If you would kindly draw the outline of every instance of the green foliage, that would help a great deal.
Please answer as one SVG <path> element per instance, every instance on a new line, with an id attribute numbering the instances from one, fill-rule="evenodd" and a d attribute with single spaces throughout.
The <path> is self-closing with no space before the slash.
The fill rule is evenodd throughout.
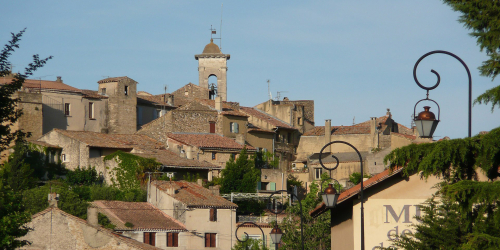
<path id="1" fill-rule="evenodd" d="M 116 167 L 112 170 L 113 178 L 111 178 L 113 185 L 122 189 L 139 189 L 141 182 L 146 182 L 146 176 L 145 172 L 154 172 L 158 171 L 161 164 L 157 162 L 154 158 L 145 158 L 141 157 L 128 153 L 118 151 L 104 157 L 104 161 L 113 160 L 118 163 L 118 167 Z"/>
<path id="2" fill-rule="evenodd" d="M 256 168 L 253 160 L 248 158 L 246 147 L 240 153 L 240 155 L 236 161 L 231 156 L 230 161 L 226 162 L 226 167 L 222 170 L 220 183 L 221 185 L 220 192 L 223 194 L 227 194 L 233 192 L 255 193 L 257 188 L 257 184 L 260 179 L 260 170 Z"/>
<path id="3" fill-rule="evenodd" d="M 34 71 L 43 66 L 51 57 L 40 59 L 38 55 L 33 55 L 33 62 L 26 67 L 23 73 L 13 75 L 13 80 L 11 84 L 7 84 L 0 87 L 0 152 L 1 152 L 10 146 L 12 141 L 23 141 L 26 134 L 20 130 L 16 131 L 11 131 L 11 127 L 18 119 L 22 114 L 21 110 L 17 109 L 16 104 L 19 100 L 18 98 L 12 98 L 12 95 L 21 88 L 25 80 L 28 77 L 32 75 Z M 0 53 L 0 77 L 8 76 L 10 73 L 10 63 L 8 59 L 15 50 L 17 48 L 19 48 L 19 42 L 21 37 L 25 31 L 25 29 L 16 34 L 11 33 L 12 37 L 10 41 L 4 47 Z"/>
<path id="4" fill-rule="evenodd" d="M 384 164 L 390 163 L 391 168 L 402 166 L 404 175 L 408 176 L 414 173 L 421 171 L 421 175 L 426 178 L 432 175 L 441 177 L 448 182 L 453 183 L 462 180 L 473 180 L 476 176 L 476 171 L 481 169 L 491 180 L 499 176 L 497 169 L 500 165 L 500 128 L 496 128 L 484 135 L 478 135 L 472 138 L 445 140 L 432 143 L 417 144 L 413 144 L 400 148 L 394 150 L 384 158 Z"/>
<path id="5" fill-rule="evenodd" d="M 199 173 L 196 173 L 196 176 L 193 172 L 193 174 L 189 172 L 187 172 L 183 177 L 184 180 L 190 182 L 197 182 L 198 179 L 202 179 Z"/>
<path id="6" fill-rule="evenodd" d="M 303 225 L 304 243 L 305 249 L 319 249 L 321 250 L 330 249 L 331 245 L 330 240 L 331 236 L 330 219 L 330 213 L 324 213 L 313 219 L 308 213 L 315 208 L 322 200 L 319 194 L 320 189 L 318 183 L 312 183 L 310 186 L 310 191 L 301 202 L 303 209 L 302 215 L 304 226 Z M 282 239 L 282 245 L 283 249 L 301 249 L 300 226 L 300 209 L 299 204 L 294 204 L 296 205 L 286 207 L 286 217 L 281 224 L 280 227 L 284 232 Z M 326 180 L 328 176 L 326 173 L 322 175 L 322 180 Z M 323 189 L 327 186 L 328 182 L 325 181 Z"/>
<path id="7" fill-rule="evenodd" d="M 238 209 L 237 211 L 238 215 L 263 215 L 267 205 L 267 201 L 253 200 L 237 200 L 233 202 L 238 205 Z"/>
<path id="8" fill-rule="evenodd" d="M 351 182 L 355 185 L 359 184 L 360 183 L 362 179 L 361 174 L 360 172 L 356 172 L 352 173 L 349 177 L 350 182 Z M 370 175 L 365 173 L 363 177 L 364 178 L 368 178 L 372 177 Z"/>
<path id="9" fill-rule="evenodd" d="M 133 228 L 134 226 L 135 225 L 129 222 L 126 222 L 125 225 L 126 227 Z"/>
<path id="10" fill-rule="evenodd" d="M 112 224 L 108 217 L 105 215 L 101 213 L 98 213 L 98 223 L 105 228 L 107 228 L 112 230 L 117 226 L 113 224 Z"/>
<path id="11" fill-rule="evenodd" d="M 99 183 L 100 181 L 96 170 L 95 167 L 90 167 L 90 166 L 87 168 L 83 167 L 83 168 L 78 167 L 74 170 L 68 170 L 68 172 L 66 175 L 66 182 L 71 185 L 91 185 Z"/>
<path id="12" fill-rule="evenodd" d="M 243 242 L 237 241 L 237 243 L 230 249 L 233 250 L 268 250 L 268 248 L 262 244 L 262 240 L 254 239 L 250 238 L 245 241 L 243 241 L 245 236 L 243 235 L 244 236 L 239 236 L 240 238 Z"/>
<path id="13" fill-rule="evenodd" d="M 253 157 L 253 160 L 255 164 L 255 167 L 259 169 L 266 168 L 275 169 L 279 168 L 279 158 L 274 156 L 274 154 L 268 151 L 257 151 Z"/>
<path id="14" fill-rule="evenodd" d="M 486 53 L 489 59 L 483 62 L 479 69 L 481 75 L 492 78 L 492 82 L 499 73 L 500 75 L 500 24 L 498 21 L 498 16 L 500 16 L 500 5 L 498 1 L 484 0 L 471 0 L 467 1 L 461 0 L 444 0 L 442 1 L 450 6 L 455 10 L 462 13 L 458 21 L 463 24 L 468 29 L 473 31 L 469 34 L 476 38 L 481 51 L 485 50 Z M 492 113 L 496 104 L 500 108 L 500 86 L 498 86 L 488 90 L 477 98 L 473 103 L 483 103 L 487 104 L 490 102 L 492 103 Z"/>
<path id="15" fill-rule="evenodd" d="M 16 249 L 29 243 L 25 240 L 19 240 L 18 238 L 27 234 L 31 230 L 25 225 L 32 220 L 31 219 L 30 213 L 26 211 L 24 206 L 21 201 L 22 197 L 21 193 L 17 192 L 6 186 L 0 181 L 0 249 Z"/>

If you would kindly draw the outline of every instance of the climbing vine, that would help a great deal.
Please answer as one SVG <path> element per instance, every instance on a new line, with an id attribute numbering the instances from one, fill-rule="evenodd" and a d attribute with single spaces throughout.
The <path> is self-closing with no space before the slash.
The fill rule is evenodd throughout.
<path id="1" fill-rule="evenodd" d="M 144 183 L 146 179 L 146 175 L 145 172 L 153 172 L 158 171 L 161 164 L 157 162 L 152 158 L 145 158 L 121 151 L 118 151 L 104 157 L 104 161 L 113 160 L 117 162 L 118 166 L 111 170 L 112 175 L 111 179 L 113 186 L 118 187 L 122 189 L 136 189 L 140 187 L 141 183 Z"/>

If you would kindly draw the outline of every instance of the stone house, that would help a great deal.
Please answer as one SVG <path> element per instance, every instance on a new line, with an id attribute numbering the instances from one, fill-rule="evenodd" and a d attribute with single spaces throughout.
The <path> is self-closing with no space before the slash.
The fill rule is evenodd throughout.
<path id="1" fill-rule="evenodd" d="M 110 184 L 113 170 L 118 165 L 114 160 L 104 161 L 104 157 L 119 150 L 125 152 L 131 153 L 143 157 L 154 158 L 161 164 L 164 171 L 178 172 L 180 174 L 175 178 L 180 178 L 188 172 L 192 174 L 199 173 L 202 178 L 211 179 L 212 171 L 218 173 L 220 169 L 217 165 L 206 162 L 186 158 L 165 149 L 164 144 L 144 135 L 131 134 L 108 134 L 85 131 L 74 131 L 55 129 L 41 137 L 38 141 L 61 147 L 61 161 L 66 168 L 72 170 L 78 167 L 85 167 L 90 166 L 95 167 L 98 173 Z"/>
<path id="2" fill-rule="evenodd" d="M 200 161 L 205 161 L 224 168 L 227 161 L 232 157 L 236 159 L 243 148 L 246 147 L 248 154 L 253 154 L 256 150 L 254 147 L 239 143 L 233 139 L 212 133 L 167 133 L 167 149 L 185 154 L 187 159 L 194 159 Z"/>
<path id="3" fill-rule="evenodd" d="M 170 216 L 184 224 L 188 231 L 188 233 L 179 234 L 179 242 L 188 242 L 184 249 L 202 249 L 206 248 L 219 249 L 230 249 L 236 242 L 235 236 L 236 214 L 237 205 L 219 196 L 216 191 L 206 189 L 194 183 L 183 181 L 152 181 L 149 195 L 147 201 Z"/>
<path id="4" fill-rule="evenodd" d="M 259 104 L 254 107 L 255 108 L 279 119 L 287 123 L 298 130 L 302 134 L 309 130 L 314 128 L 314 100 L 302 100 L 292 101 L 285 97 L 282 101 L 278 100 L 269 100 L 265 102 Z"/>
<path id="5" fill-rule="evenodd" d="M 123 250 L 156 250 L 161 249 L 150 245 L 125 237 L 119 235 L 111 230 L 98 226 L 97 219 L 89 222 L 69 214 L 57 208 L 56 204 L 32 216 L 32 220 L 26 225 L 33 230 L 19 239 L 29 241 L 31 244 L 18 249 L 27 250 L 51 249 L 56 250 L 79 249 L 83 250 L 88 249 Z"/>
<path id="6" fill-rule="evenodd" d="M 295 128 L 291 124 L 279 119 L 256 108 L 242 107 L 239 109 L 244 113 L 248 115 L 249 127 L 249 131 L 247 136 L 247 140 L 250 145 L 263 148 L 280 158 L 280 168 L 285 172 L 290 170 L 292 161 L 295 160 L 295 155 L 300 138 L 300 134 L 299 129 Z M 271 139 L 270 136 L 269 131 L 273 133 Z"/>
<path id="7" fill-rule="evenodd" d="M 185 226 L 180 222 L 176 220 L 151 204 L 147 202 L 135 202 L 113 201 L 99 200 L 91 203 L 88 214 L 89 220 L 96 220 L 99 213 L 106 215 L 115 227 L 113 230 L 118 234 L 162 249 L 186 249 L 189 237 L 185 237 L 184 234 L 189 234 Z M 182 239 L 185 241 L 178 241 Z"/>

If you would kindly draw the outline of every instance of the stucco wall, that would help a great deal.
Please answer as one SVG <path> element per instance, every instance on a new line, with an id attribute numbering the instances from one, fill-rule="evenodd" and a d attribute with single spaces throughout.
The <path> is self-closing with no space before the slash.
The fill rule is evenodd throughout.
<path id="1" fill-rule="evenodd" d="M 273 148 L 273 146 L 274 134 L 272 133 L 261 132 L 255 131 L 247 133 L 247 143 L 252 146 L 256 148 L 258 148 L 257 147 L 262 149 L 264 148 L 268 150 L 266 151 L 272 152 Z"/>
<path id="2" fill-rule="evenodd" d="M 350 134 L 346 135 L 331 135 L 331 141 L 335 141 L 339 140 L 348 142 L 358 149 L 358 151 L 371 151 L 371 149 L 377 146 L 375 143 L 374 136 L 370 134 Z M 297 158 L 300 159 L 305 158 L 309 155 L 320 152 L 321 148 L 325 145 L 325 141 L 324 136 L 301 136 L 299 144 L 297 150 Z M 346 145 L 337 143 L 331 145 L 332 152 L 353 152 L 352 148 Z"/>

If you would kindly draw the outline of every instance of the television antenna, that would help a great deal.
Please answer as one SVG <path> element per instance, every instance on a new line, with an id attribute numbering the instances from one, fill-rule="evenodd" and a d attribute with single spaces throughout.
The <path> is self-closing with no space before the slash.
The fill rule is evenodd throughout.
<path id="1" fill-rule="evenodd" d="M 269 100 L 272 100 L 272 94 L 270 90 L 270 81 L 268 78 L 267 82 L 268 86 L 268 90 Z"/>
<path id="2" fill-rule="evenodd" d="M 281 93 L 286 93 L 289 91 L 277 91 L 277 94 L 276 101 L 279 101 L 281 97 Z"/>

